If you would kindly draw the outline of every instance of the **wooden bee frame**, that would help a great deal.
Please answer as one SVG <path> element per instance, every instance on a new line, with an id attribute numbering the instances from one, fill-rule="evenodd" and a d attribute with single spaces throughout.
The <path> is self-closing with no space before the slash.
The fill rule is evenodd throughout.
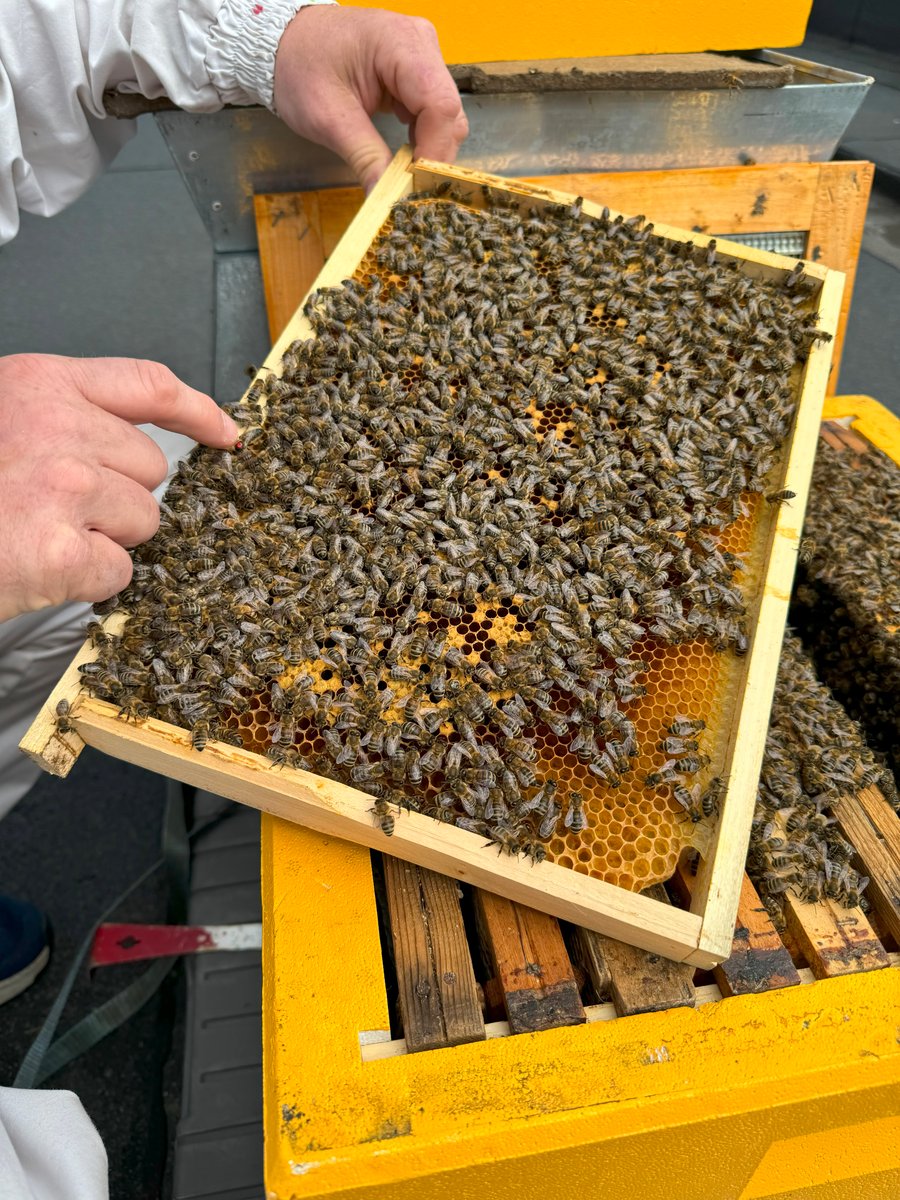
<path id="1" fill-rule="evenodd" d="M 372 819 L 370 795 L 302 770 L 278 770 L 264 756 L 212 741 L 201 754 L 192 749 L 188 731 L 151 718 L 134 724 L 118 718 L 116 706 L 92 697 L 80 686 L 78 667 L 94 655 L 89 643 L 81 649 L 23 740 L 20 747 L 51 773 L 67 775 L 83 744 L 329 835 L 381 850 L 411 862 L 675 960 L 710 968 L 730 953 L 769 714 L 831 358 L 831 343 L 819 341 L 811 349 L 803 371 L 794 427 L 777 484 L 796 493 L 790 507 L 780 505 L 770 522 L 763 575 L 752 615 L 753 642 L 740 671 L 741 683 L 725 761 L 726 796 L 708 854 L 702 861 L 688 912 L 547 861 L 535 865 L 484 846 L 483 838 L 415 812 L 398 814 L 390 844 Z M 333 287 L 355 272 L 383 225 L 394 202 L 447 180 L 475 199 L 484 187 L 530 207 L 572 203 L 573 196 L 537 186 L 413 158 L 407 148 L 399 152 L 316 279 L 314 288 Z M 783 279 L 795 265 L 794 260 L 727 241 L 717 241 L 717 254 L 759 278 Z M 821 331 L 834 335 L 839 317 L 844 275 L 807 262 L 805 273 L 821 282 L 815 299 Z M 301 306 L 266 359 L 263 370 L 278 372 L 284 352 L 293 341 L 312 335 Z M 704 244 L 703 236 L 658 224 L 654 233 L 672 241 Z M 67 721 L 78 733 L 57 729 L 56 708 L 61 699 L 69 702 Z M 600 215 L 600 205 L 584 203 L 587 215 Z"/>

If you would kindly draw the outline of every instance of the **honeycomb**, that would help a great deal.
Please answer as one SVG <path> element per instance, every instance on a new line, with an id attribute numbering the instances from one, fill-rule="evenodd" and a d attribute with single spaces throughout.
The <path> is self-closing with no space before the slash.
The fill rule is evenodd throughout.
<path id="1" fill-rule="evenodd" d="M 549 728 L 539 725 L 522 731 L 523 737 L 533 738 L 539 753 L 534 772 L 539 780 L 556 779 L 563 812 L 573 791 L 583 794 L 587 828 L 579 833 L 560 832 L 547 843 L 547 858 L 562 866 L 636 892 L 670 878 L 684 849 L 706 850 L 712 832 L 710 820 L 693 821 L 674 798 L 671 787 L 649 788 L 642 782 L 667 759 L 659 747 L 672 720 L 679 715 L 707 722 L 700 748 L 712 759 L 709 767 L 696 778 L 701 786 L 721 769 L 740 685 L 742 661 L 716 652 L 702 640 L 671 646 L 649 637 L 635 645 L 633 654 L 651 665 L 641 679 L 647 694 L 625 708 L 638 733 L 639 755 L 618 789 L 601 783 Z M 513 608 L 467 605 L 465 618 L 456 621 L 419 614 L 425 629 L 443 629 L 474 665 L 484 653 L 515 640 L 528 640 L 532 628 Z M 768 526 L 757 495 L 744 496 L 746 514 L 715 536 L 720 547 L 740 557 L 747 567 L 737 580 L 752 603 L 763 562 Z M 271 747 L 271 729 L 275 719 L 263 696 L 254 696 L 248 713 L 232 715 L 227 724 L 241 735 L 245 747 L 263 753 Z M 532 403 L 528 409 L 539 441 L 552 431 L 565 443 L 578 437 L 569 407 L 554 401 L 540 410 Z M 302 758 L 319 774 L 332 774 L 326 744 L 313 723 L 307 720 L 296 730 L 295 743 Z M 363 257 L 354 277 L 362 281 L 380 278 L 384 288 L 404 289 L 408 276 L 380 271 L 374 249 Z M 324 663 L 306 662 L 297 670 L 311 675 L 315 691 L 339 691 L 338 685 Z M 626 321 L 596 306 L 587 322 L 596 329 L 624 328 Z M 436 795 L 444 780 L 440 772 L 422 780 L 422 794 Z M 414 387 L 422 376 L 410 368 L 400 374 L 407 387 Z M 553 511 L 557 502 L 537 495 L 534 500 Z M 427 676 L 428 663 L 419 658 L 410 664 Z M 392 224 L 388 218 L 378 237 L 389 236 Z M 601 368 L 589 382 L 603 382 L 607 376 Z M 482 725 L 475 730 L 482 740 L 489 734 Z M 507 693 L 493 690 L 492 699 L 503 699 Z M 294 673 L 281 678 L 287 687 Z M 454 737 L 448 724 L 441 731 Z"/>
<path id="2" fill-rule="evenodd" d="M 582 791 L 587 827 L 583 832 L 559 834 L 547 843 L 547 857 L 558 864 L 637 892 L 671 877 L 683 849 L 705 850 L 711 833 L 711 821 L 693 822 L 673 797 L 671 787 L 647 788 L 641 783 L 649 773 L 660 768 L 667 757 L 658 747 L 675 715 L 706 720 L 700 746 L 713 761 L 698 778 L 701 784 L 721 769 L 740 685 L 742 662 L 736 657 L 717 653 L 701 640 L 673 646 L 648 638 L 637 645 L 636 654 L 651 665 L 642 681 L 648 692 L 627 708 L 637 728 L 640 751 L 634 767 L 618 788 L 606 787 L 545 725 L 523 730 L 524 737 L 533 737 L 539 752 L 534 770 L 540 782 L 549 777 L 557 780 L 563 812 L 571 791 Z M 528 640 L 532 628 L 512 607 L 470 604 L 459 621 L 420 613 L 421 627 L 431 632 L 442 628 L 473 665 L 500 645 Z M 753 595 L 761 566 L 768 513 L 759 514 L 758 497 L 748 497 L 748 513 L 719 536 L 721 546 L 741 556 L 747 567 L 740 580 L 749 597 Z M 247 711 L 230 713 L 224 725 L 240 737 L 243 748 L 263 754 L 270 750 L 277 718 L 268 695 L 251 695 Z M 325 776 L 334 775 L 324 738 L 312 719 L 298 722 L 292 742 L 308 767 Z M 305 661 L 280 677 L 281 686 L 287 687 L 298 672 L 311 675 L 313 692 L 339 694 L 341 683 L 323 661 Z M 444 779 L 438 771 L 422 780 L 421 795 L 437 795 Z M 409 665 L 427 677 L 429 666 L 424 658 L 411 659 Z M 448 723 L 441 728 L 451 741 L 459 737 Z M 485 726 L 475 726 L 481 740 L 490 734 Z M 495 701 L 508 695 L 502 689 L 491 691 Z"/>
<path id="3" fill-rule="evenodd" d="M 356 774 L 357 752 L 349 747 L 358 727 L 343 723 L 349 687 L 364 696 L 385 730 L 400 730 L 406 720 L 405 700 L 422 694 L 447 749 L 447 765 L 460 741 L 460 712 L 453 699 L 474 675 L 495 706 L 514 697 L 492 669 L 507 651 L 528 645 L 537 634 L 524 596 L 487 601 L 462 591 L 457 600 L 438 599 L 403 609 L 382 601 L 365 616 L 368 624 L 391 632 L 405 618 L 413 641 L 391 658 L 387 638 L 366 632 L 371 662 L 346 670 L 338 664 L 357 627 L 335 623 L 316 636 L 316 652 L 276 663 L 259 640 L 252 654 L 259 673 L 272 681 L 267 688 L 242 689 L 227 707 L 219 700 L 214 736 L 229 738 L 282 764 L 296 764 L 396 801 L 398 788 L 369 787 L 369 781 L 401 778 L 412 805 L 451 821 L 458 817 L 438 803 L 448 779 L 441 759 L 436 767 L 387 731 L 374 749 L 367 742 L 363 777 Z M 558 832 L 547 843 L 548 856 L 563 866 L 636 891 L 669 877 L 686 846 L 705 850 L 713 819 L 687 815 L 669 786 L 647 787 L 645 778 L 668 760 L 660 745 L 676 715 L 705 721 L 700 749 L 711 761 L 690 780 L 700 788 L 721 773 L 743 672 L 742 660 L 699 639 L 672 645 L 646 635 L 626 651 L 647 665 L 634 679 L 644 692 L 619 707 L 634 727 L 638 751 L 617 786 L 601 781 L 548 723 L 521 728 L 516 736 L 534 746 L 533 782 L 521 784 L 523 792 L 553 779 L 561 814 L 575 792 L 583 794 L 587 828 L 581 832 Z M 167 697 L 163 717 L 195 729 L 208 725 L 197 702 L 178 693 L 194 686 L 178 642 L 169 660 L 184 677 L 154 659 L 155 681 L 147 667 L 146 643 L 127 631 L 121 645 L 145 665 L 129 667 L 129 675 L 149 682 L 107 687 L 108 697 L 119 701 L 130 692 Z M 752 612 L 773 512 L 755 492 L 743 494 L 743 515 L 720 529 L 705 520 L 694 522 L 708 539 L 744 563 L 736 579 Z M 178 580 L 179 557 L 200 553 L 202 516 L 166 514 L 160 537 L 175 538 L 166 546 L 150 546 L 149 562 L 132 592 L 167 595 L 168 579 Z M 577 415 L 556 390 L 523 406 L 537 445 L 582 446 Z M 218 501 L 217 525 L 266 541 L 267 529 L 246 519 L 247 491 L 224 467 L 213 465 L 208 478 L 221 481 L 239 503 Z M 277 547 L 266 571 L 248 579 L 231 600 L 240 628 L 256 629 L 253 593 L 264 594 L 263 611 L 275 601 Z M 196 644 L 228 651 L 229 630 L 219 633 L 199 601 L 192 600 L 181 624 L 175 617 L 157 624 L 169 637 L 189 640 L 198 622 L 212 630 Z M 400 270 L 385 271 L 373 250 L 362 260 L 355 279 L 384 296 L 402 297 L 412 278 Z M 390 385 L 407 398 L 428 384 L 426 358 L 412 352 L 396 370 Z M 542 485 L 523 497 L 542 512 L 541 527 L 566 529 L 557 490 Z M 587 314 L 581 327 L 612 335 L 628 328 L 613 297 Z M 479 746 L 505 748 L 494 715 L 490 726 L 474 715 L 469 722 Z M 376 500 L 356 493 L 341 519 L 352 520 L 375 513 Z M 667 376 L 677 380 L 685 363 L 657 360 L 650 386 Z M 613 674 L 616 658 L 594 645 L 595 671 Z M 550 692 L 552 712 L 565 714 L 572 697 L 561 686 Z M 501 457 L 475 479 L 510 478 Z M 302 708 L 285 715 L 284 693 L 302 692 Z M 428 645 L 444 642 L 458 652 L 456 657 L 429 655 Z M 607 373 L 599 363 L 585 384 L 607 384 Z M 281 473 L 292 449 L 284 441 L 273 469 Z M 641 359 L 649 336 L 637 331 L 631 345 Z M 389 384 L 367 369 L 367 387 L 375 392 Z M 202 510 L 210 502 L 205 479 L 193 501 Z M 457 473 L 467 465 L 461 449 L 448 459 Z M 451 399 L 463 382 L 448 375 Z M 680 536 L 692 543 L 701 537 L 693 528 Z M 548 279 L 553 271 L 538 262 L 538 273 Z M 194 486 L 191 468 L 182 477 L 186 487 Z M 265 421 L 255 432 L 265 441 Z M 201 574 L 214 577 L 216 568 L 209 566 Z M 255 395 L 263 408 L 265 387 Z M 176 603 L 164 611 L 177 615 Z"/>

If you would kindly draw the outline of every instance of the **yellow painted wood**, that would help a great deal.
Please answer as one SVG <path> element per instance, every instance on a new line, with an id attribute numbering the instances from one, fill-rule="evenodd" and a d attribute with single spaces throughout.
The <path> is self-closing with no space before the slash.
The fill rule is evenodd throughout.
<path id="1" fill-rule="evenodd" d="M 687 1009 L 644 1015 L 360 1063 L 358 1032 L 384 1022 L 371 883 L 365 853 L 264 817 L 264 1034 L 267 1190 L 280 1199 L 331 1195 L 390 1200 L 452 1196 L 457 1200 L 530 1196 L 607 1198 L 629 1178 L 641 1200 L 696 1200 L 701 1178 L 703 1200 L 734 1200 L 751 1181 L 773 1141 L 808 1136 L 829 1128 L 893 1117 L 900 1108 L 900 1048 L 895 1018 L 900 1000 L 900 971 L 895 968 Z M 866 1174 L 871 1147 L 862 1153 L 845 1145 L 847 1178 Z"/>
<path id="2" fill-rule="evenodd" d="M 884 1194 L 894 1196 L 900 1194 L 900 1116 L 890 1116 L 776 1141 L 772 1145 L 739 1200 L 757 1200 L 790 1190 L 791 1195 L 814 1195 L 821 1185 L 859 1181 L 860 1176 L 891 1172 L 896 1190 Z M 859 1189 L 856 1196 L 878 1194 Z M 846 1148 L 852 1145 L 857 1152 L 848 1156 Z"/>
<path id="3" fill-rule="evenodd" d="M 822 419 L 835 420 L 851 418 L 851 427 L 891 458 L 900 467 L 900 419 L 872 397 L 861 395 L 845 395 L 826 399 Z"/>
<path id="4" fill-rule="evenodd" d="M 261 858 L 263 934 L 264 1079 L 264 1122 L 266 1145 L 289 1170 L 316 1146 L 358 1137 L 359 1128 L 382 1129 L 391 1105 L 390 1095 L 376 1085 L 364 1090 L 353 1083 L 353 1074 L 360 1075 L 359 1035 L 376 1033 L 389 1037 L 389 1023 L 369 852 L 353 845 L 268 816 L 263 822 Z M 330 1112 L 329 1097 L 344 1096 L 345 1111 Z M 298 1078 L 305 1080 L 302 1097 L 296 1086 Z"/>
<path id="5" fill-rule="evenodd" d="M 489 5 L 476 0 L 454 0 L 453 4 L 427 0 L 392 0 L 391 10 L 430 19 L 436 26 L 445 62 L 456 63 L 738 49 L 798 45 L 803 39 L 812 0 L 756 0 L 752 3 L 713 3 L 708 0 L 643 0 L 639 9 L 632 4 L 597 4 L 587 0 L 571 0 L 559 11 L 535 0 L 493 0 Z M 382 8 L 381 0 L 358 0 L 357 7 Z"/>

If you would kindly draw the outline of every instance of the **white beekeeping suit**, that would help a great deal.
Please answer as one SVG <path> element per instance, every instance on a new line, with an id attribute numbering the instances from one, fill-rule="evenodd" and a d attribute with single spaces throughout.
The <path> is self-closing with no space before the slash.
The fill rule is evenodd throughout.
<path id="1" fill-rule="evenodd" d="M 11 239 L 18 230 L 18 209 L 46 217 L 60 211 L 84 192 L 134 132 L 133 123 L 104 119 L 103 92 L 110 89 L 141 94 L 149 98 L 167 96 L 182 108 L 196 112 L 212 112 L 227 104 L 272 103 L 275 50 L 287 23 L 306 0 L 21 0 L 0 5 L 0 244 Z"/>
<path id="2" fill-rule="evenodd" d="M 0 1200 L 97 1200 L 108 1197 L 106 1155 L 101 1140 L 73 1092 L 28 1090 L 0 1087 Z"/>
<path id="3" fill-rule="evenodd" d="M 50 217 L 80 196 L 133 134 L 133 123 L 104 119 L 103 92 L 110 89 L 171 98 L 179 107 L 196 112 L 215 111 L 225 103 L 272 105 L 275 50 L 287 24 L 301 6 L 323 0 L 22 0 L 0 3 L 0 243 L 11 240 L 19 229 L 19 209 Z M 0 1200 L 107 1200 L 106 1152 L 91 1122 L 73 1093 L 0 1088 Z M 0 817 L 28 789 L 35 776 L 33 764 L 16 750 L 18 740 L 81 640 L 86 606 L 69 605 L 0 623 Z"/>

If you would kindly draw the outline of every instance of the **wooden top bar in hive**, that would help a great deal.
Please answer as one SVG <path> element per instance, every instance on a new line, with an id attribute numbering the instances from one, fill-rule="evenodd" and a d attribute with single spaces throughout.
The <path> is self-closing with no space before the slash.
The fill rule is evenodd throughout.
<path id="1" fill-rule="evenodd" d="M 563 793 L 582 788 L 590 834 L 557 836 L 549 846 L 551 860 L 534 864 L 484 846 L 484 837 L 413 812 L 398 814 L 390 843 L 372 820 L 372 797 L 352 787 L 299 770 L 275 768 L 263 755 L 270 716 L 263 700 L 237 721 L 245 738 L 243 748 L 212 740 L 201 753 L 192 749 L 189 731 L 151 718 L 131 724 L 117 718 L 117 707 L 80 690 L 78 667 L 94 655 L 86 645 L 21 745 L 48 769 L 65 775 L 84 743 L 327 833 L 357 841 L 666 956 L 704 966 L 719 961 L 729 953 L 766 729 L 830 357 L 829 344 L 818 340 L 810 349 L 802 376 L 793 432 L 771 486 L 795 493 L 790 506 L 749 505 L 749 513 L 727 530 L 728 545 L 747 563 L 741 580 L 753 633 L 748 655 L 738 659 L 696 642 L 680 646 L 640 645 L 640 654 L 651 663 L 645 696 L 633 706 L 644 749 L 626 785 L 617 792 L 602 787 L 549 732 L 538 734 L 541 768 L 554 774 Z M 421 161 L 415 164 L 401 151 L 315 282 L 317 289 L 332 286 L 366 268 L 366 257 L 396 200 L 448 181 L 464 203 L 479 207 L 486 189 L 526 208 L 572 203 L 572 197 L 542 188 Z M 675 714 L 706 719 L 705 749 L 713 761 L 704 775 L 720 774 L 726 781 L 725 799 L 715 827 L 688 821 L 667 790 L 649 791 L 641 782 L 666 757 L 656 747 Z M 689 913 L 632 892 L 670 875 L 682 848 L 695 844 L 704 853 Z M 512 613 L 470 605 L 452 633 L 464 654 L 477 654 L 479 642 L 523 635 Z M 746 275 L 781 280 L 795 266 L 793 260 L 720 240 L 716 252 L 724 261 L 739 260 Z M 822 333 L 835 332 L 843 276 L 810 263 L 804 273 L 821 284 L 812 300 Z M 278 374 L 287 347 L 312 332 L 300 309 L 274 347 L 263 368 Z M 656 225 L 654 233 L 672 242 L 697 242 L 698 235 Z M 566 414 L 544 410 L 537 424 L 562 429 Z M 77 732 L 57 728 L 56 705 L 68 700 L 67 721 Z M 584 213 L 599 217 L 599 206 L 584 204 Z"/>

